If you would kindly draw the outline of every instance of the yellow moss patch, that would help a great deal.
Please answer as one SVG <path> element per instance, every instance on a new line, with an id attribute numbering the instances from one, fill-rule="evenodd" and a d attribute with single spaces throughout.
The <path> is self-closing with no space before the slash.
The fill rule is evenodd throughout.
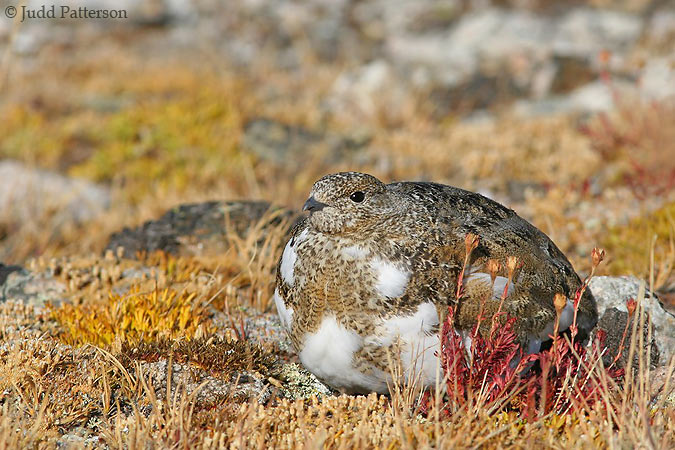
<path id="1" fill-rule="evenodd" d="M 655 271 L 663 282 L 669 277 L 669 273 L 672 269 L 673 256 L 671 246 L 671 239 L 675 239 L 675 202 L 671 202 L 650 215 L 632 220 L 629 224 L 612 228 L 608 231 L 603 242 L 603 246 L 608 252 L 610 259 L 608 269 L 613 274 L 625 274 L 630 273 L 640 276 L 646 275 L 649 271 L 649 260 L 650 248 L 653 237 L 656 236 L 655 255 Z"/>
<path id="2" fill-rule="evenodd" d="M 69 175 L 105 182 L 114 181 L 124 185 L 124 193 L 131 201 L 138 201 L 150 191 L 158 188 L 183 191 L 197 180 L 209 185 L 237 166 L 238 144 L 243 122 L 240 101 L 241 92 L 235 79 L 226 77 L 217 78 L 207 73 L 188 73 L 177 68 L 176 72 L 154 70 L 133 75 L 134 83 L 124 88 L 127 94 L 120 97 L 119 92 L 107 92 L 114 87 L 99 88 L 89 94 L 88 100 L 77 102 L 60 112 L 26 103 L 10 104 L 0 109 L 0 155 L 48 168 L 67 171 Z M 112 101 L 114 106 L 104 106 Z"/>
<path id="3" fill-rule="evenodd" d="M 53 309 L 51 316 L 63 327 L 59 337 L 63 342 L 77 346 L 89 343 L 103 347 L 108 346 L 118 339 L 123 343 L 150 342 L 163 338 L 168 339 L 182 338 L 189 339 L 206 335 L 211 331 L 211 325 L 206 305 L 198 299 L 195 294 L 180 293 L 167 289 L 144 293 L 135 288 L 131 293 L 122 296 L 111 294 L 108 302 L 101 304 L 86 304 L 77 306 L 67 303 Z"/>
<path id="4" fill-rule="evenodd" d="M 109 180 L 121 176 L 135 183 L 142 182 L 147 189 L 149 183 L 158 183 L 162 186 L 182 190 L 199 175 L 204 167 L 226 169 L 234 153 L 240 131 L 240 121 L 236 110 L 223 93 L 213 89 L 203 89 L 192 97 L 140 103 L 106 118 L 102 125 L 91 132 L 90 139 L 96 143 L 96 149 L 89 158 L 71 168 L 70 173 L 76 176 L 85 176 L 98 180 Z"/>

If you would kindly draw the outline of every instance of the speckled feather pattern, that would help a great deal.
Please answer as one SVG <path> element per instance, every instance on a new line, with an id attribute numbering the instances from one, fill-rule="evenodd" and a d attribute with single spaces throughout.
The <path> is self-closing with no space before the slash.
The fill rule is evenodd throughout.
<path id="1" fill-rule="evenodd" d="M 399 182 L 386 185 L 370 175 L 349 172 L 325 176 L 314 184 L 310 196 L 321 207 L 297 224 L 279 262 L 277 273 L 277 302 L 293 315 L 286 328 L 299 355 L 310 337 L 316 335 L 328 318 L 334 319 L 341 333 L 350 333 L 357 343 L 351 357 L 352 368 L 379 382 L 361 385 L 357 382 L 340 383 L 340 374 L 323 374 L 333 386 L 348 391 L 383 390 L 381 380 L 387 370 L 388 351 L 400 351 L 400 340 L 377 338 L 383 333 L 403 333 L 400 327 L 388 329 L 385 325 L 399 318 L 413 318 L 430 303 L 437 309 L 436 324 L 427 313 L 413 341 L 436 334 L 449 304 L 455 304 L 456 284 L 465 253 L 464 237 L 470 232 L 480 236 L 479 246 L 471 253 L 470 270 L 479 274 L 489 259 L 497 259 L 504 267 L 507 256 L 517 256 L 521 265 L 503 308 L 518 319 L 517 330 L 523 344 L 548 328 L 556 316 L 552 298 L 559 291 L 571 299 L 582 282 L 564 255 L 547 236 L 511 210 L 481 195 L 446 185 L 422 182 Z M 458 306 L 458 329 L 468 330 L 475 322 L 479 304 L 490 288 L 483 276 L 468 277 L 465 294 Z M 587 290 L 581 301 L 578 322 L 581 333 L 588 333 L 598 320 L 593 295 Z M 358 203 L 349 196 L 362 191 L 364 199 Z M 487 302 L 488 315 L 498 302 Z M 330 370 L 330 362 L 317 371 Z M 302 362 L 312 370 L 312 362 Z M 507 276 L 504 268 L 500 276 Z"/>

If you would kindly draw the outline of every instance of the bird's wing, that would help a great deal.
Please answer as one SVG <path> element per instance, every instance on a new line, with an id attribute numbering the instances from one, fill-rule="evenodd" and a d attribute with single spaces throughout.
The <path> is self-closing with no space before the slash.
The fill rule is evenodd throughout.
<path id="1" fill-rule="evenodd" d="M 581 281 L 568 260 L 552 241 L 542 232 L 508 208 L 479 194 L 440 184 L 405 182 L 388 185 L 388 189 L 407 199 L 411 207 L 423 210 L 419 217 L 429 217 L 429 225 L 423 235 L 416 239 L 424 241 L 424 250 L 421 254 L 432 255 L 431 272 L 418 275 L 422 279 L 413 281 L 437 288 L 438 282 L 430 279 L 444 275 L 455 282 L 454 289 L 442 282 L 440 296 L 455 295 L 457 274 L 461 271 L 465 250 L 464 238 L 468 232 L 479 236 L 479 246 L 472 252 L 470 264 L 465 275 L 465 290 L 472 298 L 486 296 L 498 299 L 497 291 L 504 289 L 508 273 L 505 266 L 508 257 L 516 257 L 520 267 L 514 274 L 505 308 L 528 322 L 527 327 L 538 334 L 546 332 L 555 313 L 552 301 L 555 293 L 562 293 L 571 300 L 581 285 Z M 595 325 L 597 315 L 594 298 L 588 290 L 582 299 L 579 312 L 580 327 L 589 330 Z M 492 258 L 501 263 L 502 267 L 494 286 L 485 288 L 489 274 L 485 265 Z M 470 302 L 462 302 L 466 312 L 479 309 L 470 307 Z M 418 263 L 422 270 L 429 263 Z M 433 273 L 434 269 L 443 273 Z"/>

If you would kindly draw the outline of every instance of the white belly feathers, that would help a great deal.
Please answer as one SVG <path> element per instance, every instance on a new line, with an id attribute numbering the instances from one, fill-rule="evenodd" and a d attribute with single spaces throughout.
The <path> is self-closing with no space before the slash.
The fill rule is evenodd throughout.
<path id="1" fill-rule="evenodd" d="M 307 369 L 332 386 L 339 387 L 348 391 L 365 391 L 370 390 L 380 392 L 387 392 L 386 376 L 380 372 L 372 371 L 365 373 L 357 369 L 353 363 L 353 356 L 356 351 L 360 350 L 363 345 L 363 339 L 356 333 L 344 327 L 338 323 L 334 316 L 325 316 L 318 330 L 314 333 L 305 334 L 304 346 L 299 355 L 300 360 Z"/>
<path id="2" fill-rule="evenodd" d="M 281 296 L 277 287 L 274 292 L 273 298 L 275 303 L 280 320 L 282 326 L 289 332 L 291 327 L 293 314 L 294 313 L 293 309 L 286 306 L 285 301 Z"/>
<path id="3" fill-rule="evenodd" d="M 432 385 L 436 378 L 438 359 L 438 353 L 440 341 L 438 332 L 439 317 L 435 306 L 431 301 L 418 305 L 416 312 L 411 315 L 392 316 L 381 321 L 377 327 L 374 334 L 365 338 L 364 343 L 381 346 L 400 345 L 400 359 L 406 379 L 414 379 L 421 374 L 420 381 L 425 385 Z"/>
<path id="4" fill-rule="evenodd" d="M 380 320 L 374 334 L 363 338 L 356 333 L 339 324 L 333 315 L 325 316 L 317 332 L 305 334 L 304 346 L 299 355 L 301 361 L 309 370 L 332 386 L 355 392 L 372 391 L 387 393 L 387 382 L 391 380 L 390 373 L 371 367 L 361 370 L 354 365 L 354 353 L 366 346 L 384 347 L 400 349 L 400 355 L 392 354 L 392 363 L 396 364 L 400 361 L 405 380 L 419 380 L 422 385 L 433 385 L 438 371 L 438 361 L 439 337 L 436 331 L 439 321 L 435 306 L 430 302 L 420 305 L 414 314 L 405 316 L 395 316 Z"/>

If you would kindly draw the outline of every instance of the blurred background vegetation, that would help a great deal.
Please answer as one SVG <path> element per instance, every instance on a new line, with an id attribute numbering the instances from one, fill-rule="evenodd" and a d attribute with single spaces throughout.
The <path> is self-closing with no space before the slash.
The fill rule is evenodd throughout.
<path id="1" fill-rule="evenodd" d="M 22 264 L 28 257 L 101 252 L 111 232 L 149 220 L 178 204 L 205 200 L 262 199 L 298 210 L 315 178 L 339 170 L 365 170 L 385 180 L 431 180 L 476 190 L 508 205 L 550 235 L 582 272 L 588 269 L 588 256 L 594 245 L 606 247 L 609 257 L 604 272 L 644 276 L 649 270 L 649 250 L 654 240 L 660 287 L 672 291 L 673 230 L 675 179 L 675 74 L 675 8 L 667 1 L 634 0 L 546 1 L 542 0 L 334 1 L 117 1 L 97 0 L 86 3 L 89 8 L 125 9 L 128 19 L 0 20 L 0 262 Z M 29 1 L 23 5 L 35 9 L 44 3 Z"/>

